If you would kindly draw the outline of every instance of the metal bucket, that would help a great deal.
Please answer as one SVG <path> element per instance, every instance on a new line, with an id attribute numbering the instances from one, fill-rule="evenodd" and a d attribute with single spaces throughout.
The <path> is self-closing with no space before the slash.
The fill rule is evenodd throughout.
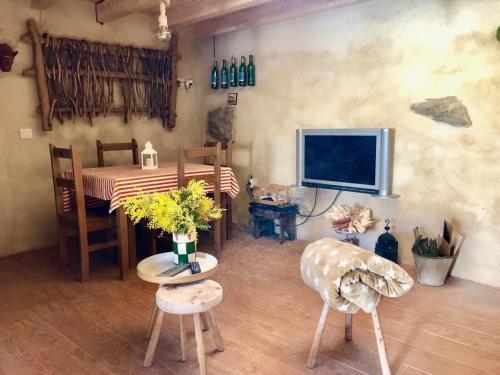
<path id="1" fill-rule="evenodd" d="M 440 286 L 444 285 L 445 280 L 454 258 L 453 256 L 447 257 L 423 257 L 413 253 L 415 262 L 417 277 L 417 279 L 420 284 L 431 286 Z"/>

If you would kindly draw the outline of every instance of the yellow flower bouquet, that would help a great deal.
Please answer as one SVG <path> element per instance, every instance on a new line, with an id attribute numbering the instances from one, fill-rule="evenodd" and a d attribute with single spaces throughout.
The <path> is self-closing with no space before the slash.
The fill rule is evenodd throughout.
<path id="1" fill-rule="evenodd" d="M 210 222 L 221 219 L 223 210 L 215 204 L 214 200 L 206 195 L 204 189 L 205 181 L 201 180 L 191 180 L 186 187 L 180 188 L 163 193 L 144 194 L 126 199 L 124 205 L 124 209 L 131 221 L 135 224 L 142 220 L 145 220 L 149 229 L 160 230 L 162 235 L 166 232 L 176 234 L 182 234 L 190 237 L 196 239 L 197 230 L 206 230 L 210 229 Z"/>

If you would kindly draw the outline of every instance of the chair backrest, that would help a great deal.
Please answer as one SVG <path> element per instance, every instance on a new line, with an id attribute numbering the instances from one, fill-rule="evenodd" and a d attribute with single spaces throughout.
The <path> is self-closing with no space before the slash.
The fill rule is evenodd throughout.
<path id="1" fill-rule="evenodd" d="M 139 164 L 138 147 L 137 142 L 133 137 L 130 143 L 103 143 L 99 140 L 96 141 L 97 153 L 98 167 L 104 167 L 104 151 L 122 151 L 131 150 L 132 154 L 133 164 Z"/>
<path id="2" fill-rule="evenodd" d="M 70 191 L 74 198 L 80 227 L 85 227 L 86 223 L 85 203 L 81 165 L 81 158 L 76 146 L 72 145 L 68 148 L 59 148 L 50 143 L 49 147 L 51 159 L 52 172 L 57 215 L 64 213 L 64 199 L 63 195 L 65 189 Z M 64 172 L 61 168 L 61 159 L 67 159 L 71 161 L 73 178 L 68 178 L 64 176 Z"/>
<path id="3" fill-rule="evenodd" d="M 221 158 L 221 165 L 225 167 L 229 167 L 232 168 L 232 144 L 235 142 L 232 140 L 230 140 L 224 143 L 220 143 L 221 145 L 221 157 L 223 153 L 224 150 L 225 154 L 225 158 Z M 214 147 L 220 142 L 213 141 L 205 141 L 205 147 Z M 210 159 L 212 158 L 205 158 L 204 161 L 205 164 L 213 164 L 213 160 Z"/>
<path id="4" fill-rule="evenodd" d="M 219 142 L 213 147 L 184 148 L 183 144 L 179 146 L 177 165 L 177 169 L 178 187 L 185 187 L 190 180 L 203 180 L 209 184 L 213 184 L 214 188 L 214 197 L 215 203 L 220 205 L 221 197 L 221 163 L 220 159 L 221 151 L 221 146 Z M 191 159 L 194 158 L 211 158 L 213 161 L 214 170 L 213 174 L 198 174 L 187 176 L 185 174 L 185 167 L 186 159 Z"/>

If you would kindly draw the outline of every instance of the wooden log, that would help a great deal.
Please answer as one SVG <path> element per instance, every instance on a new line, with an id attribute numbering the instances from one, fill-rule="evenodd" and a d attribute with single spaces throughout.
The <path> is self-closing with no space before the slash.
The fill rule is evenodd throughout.
<path id="1" fill-rule="evenodd" d="M 38 28 L 35 20 L 31 19 L 27 21 L 28 28 L 33 44 L 33 51 L 34 69 L 36 74 L 36 78 L 40 103 L 40 112 L 42 124 L 42 130 L 47 131 L 52 129 L 52 122 L 50 116 L 50 111 L 51 109 L 49 92 L 46 75 L 44 58 Z"/>
<path id="2" fill-rule="evenodd" d="M 172 60 L 171 67 L 171 84 L 172 82 L 171 90 L 169 98 L 170 103 L 169 110 L 168 128 L 174 128 L 176 124 L 176 113 L 177 91 L 177 63 L 179 59 L 178 50 L 178 33 L 174 32 L 172 35 L 170 49 L 171 47 L 171 56 Z"/>

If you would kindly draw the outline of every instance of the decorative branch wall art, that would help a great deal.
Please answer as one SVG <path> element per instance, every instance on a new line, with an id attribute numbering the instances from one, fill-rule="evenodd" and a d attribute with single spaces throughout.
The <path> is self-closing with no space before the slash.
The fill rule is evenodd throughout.
<path id="1" fill-rule="evenodd" d="M 177 50 L 177 34 L 173 35 L 169 51 L 118 45 L 113 45 L 83 40 L 56 37 L 46 34 L 40 37 L 35 20 L 28 20 L 29 35 L 33 44 L 34 67 L 23 72 L 24 76 L 35 76 L 37 81 L 43 130 L 52 130 L 52 121 L 55 116 L 62 124 L 65 118 L 73 120 L 80 117 L 92 125 L 94 117 L 115 114 L 123 115 L 125 124 L 133 116 L 147 115 L 150 119 L 159 118 L 165 128 L 173 128 L 175 124 L 175 109 L 177 86 L 176 63 L 178 59 Z M 115 89 L 121 97 L 119 106 L 116 102 Z"/>

